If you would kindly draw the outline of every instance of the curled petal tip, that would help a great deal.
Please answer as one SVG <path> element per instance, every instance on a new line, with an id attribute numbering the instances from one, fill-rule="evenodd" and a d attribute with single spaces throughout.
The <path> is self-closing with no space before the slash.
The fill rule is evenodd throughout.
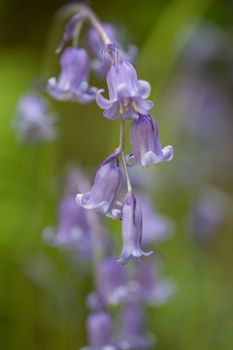
<path id="1" fill-rule="evenodd" d="M 136 165 L 136 161 L 134 155 L 132 154 L 130 154 L 126 156 L 126 162 L 128 167 L 134 167 L 132 166 Z"/>
<path id="2" fill-rule="evenodd" d="M 76 202 L 79 206 L 82 206 L 82 202 L 83 194 L 77 194 L 75 198 Z"/>
<path id="3" fill-rule="evenodd" d="M 142 80 L 138 80 L 138 87 L 141 98 L 145 99 L 148 98 L 151 92 L 151 84 L 150 86 L 149 82 Z"/>
<path id="4" fill-rule="evenodd" d="M 126 265 L 128 262 L 130 258 L 131 257 L 126 257 L 120 256 L 122 257 L 119 257 L 116 261 L 122 265 Z"/>
<path id="5" fill-rule="evenodd" d="M 105 109 L 107 109 L 111 107 L 112 106 L 112 102 L 113 101 L 109 100 L 103 96 L 102 95 L 103 91 L 104 93 L 104 89 L 99 89 L 96 94 L 96 102 L 100 108 Z"/>
<path id="6" fill-rule="evenodd" d="M 149 256 L 154 255 L 154 251 L 144 252 L 145 251 L 142 252 L 143 256 Z"/>
<path id="7" fill-rule="evenodd" d="M 173 159 L 174 155 L 174 151 L 173 146 L 169 145 L 169 146 L 164 147 L 162 151 L 163 155 L 163 159 L 166 161 L 169 161 Z"/>

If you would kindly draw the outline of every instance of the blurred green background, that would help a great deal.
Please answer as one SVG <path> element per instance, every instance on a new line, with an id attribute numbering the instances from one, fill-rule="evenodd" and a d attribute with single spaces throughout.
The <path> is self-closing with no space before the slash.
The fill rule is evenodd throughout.
<path id="1" fill-rule="evenodd" d="M 158 121 L 162 143 L 175 145 L 175 157 L 173 161 L 145 171 L 145 176 L 153 177 L 154 200 L 159 211 L 171 217 L 174 221 L 176 229 L 173 238 L 157 248 L 163 258 L 165 273 L 177 283 L 177 293 L 168 304 L 162 307 L 148 310 L 149 317 L 148 328 L 157 336 L 157 350 L 229 350 L 233 348 L 233 337 L 232 218 L 232 202 L 233 148 L 232 105 L 233 59 L 232 22 L 233 4 L 231 0 L 220 1 L 208 0 L 135 1 L 125 0 L 113 2 L 103 0 L 89 2 L 103 20 L 118 25 L 139 48 L 137 67 L 140 78 L 149 80 L 152 86 L 152 98 L 155 103 L 154 115 Z M 0 194 L 0 349 L 5 350 L 69 350 L 78 349 L 85 344 L 85 294 L 91 289 L 89 271 L 70 259 L 62 250 L 45 246 L 41 233 L 44 227 L 56 224 L 56 205 L 60 194 L 64 169 L 75 162 L 87 169 L 92 169 L 117 145 L 119 125 L 103 118 L 99 109 L 94 105 L 86 107 L 50 101 L 60 116 L 59 126 L 60 138 L 54 143 L 24 147 L 19 144 L 12 128 L 12 119 L 15 113 L 17 101 L 30 87 L 34 79 L 42 74 L 48 77 L 57 70 L 57 58 L 52 51 L 49 56 L 43 53 L 46 49 L 54 13 L 65 3 L 60 0 L 1 0 L 0 5 Z M 211 187 L 224 194 L 225 207 L 221 223 L 209 238 L 196 239 L 198 228 L 193 228 L 188 224 L 193 206 L 205 187 Z M 209 50 L 209 44 L 221 41 L 218 50 Z M 198 116 L 194 128 L 190 127 L 194 116 Z M 61 25 L 55 32 L 58 40 L 61 33 Z M 208 86 L 207 98 L 202 99 Z M 227 102 L 218 96 L 228 97 Z"/>

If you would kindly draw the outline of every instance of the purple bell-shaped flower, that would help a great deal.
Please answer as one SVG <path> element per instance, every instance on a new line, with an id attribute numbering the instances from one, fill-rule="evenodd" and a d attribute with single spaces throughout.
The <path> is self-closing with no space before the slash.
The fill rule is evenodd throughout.
<path id="1" fill-rule="evenodd" d="M 125 264 L 132 258 L 137 261 L 141 260 L 142 256 L 148 256 L 152 254 L 152 251 L 148 252 L 143 252 L 141 247 L 142 239 L 142 214 L 141 209 L 133 193 L 127 193 L 122 207 L 122 228 L 123 246 L 123 250 L 118 262 Z"/>
<path id="2" fill-rule="evenodd" d="M 104 109 L 104 116 L 109 119 L 114 120 L 119 117 L 123 119 L 138 119 L 138 113 L 147 114 L 152 109 L 153 103 L 147 99 L 150 94 L 151 88 L 149 83 L 145 81 L 137 79 L 137 74 L 133 66 L 128 62 L 120 59 L 118 50 L 114 45 L 111 47 L 106 49 L 106 52 L 111 52 L 114 57 L 114 61 L 107 74 L 107 81 L 109 96 L 109 100 L 102 96 L 103 89 L 101 89 L 97 92 L 96 101 L 100 108 Z"/>
<path id="3" fill-rule="evenodd" d="M 65 49 L 61 56 L 60 65 L 61 63 L 61 72 L 58 78 L 53 77 L 48 80 L 48 93 L 56 99 L 65 101 L 70 100 L 77 101 L 84 104 L 89 103 L 95 99 L 96 92 L 96 88 L 92 88 L 88 86 L 89 64 L 89 58 L 86 50 L 81 48 L 79 49 L 72 47 L 70 47 Z"/>
<path id="4" fill-rule="evenodd" d="M 134 120 L 131 126 L 130 133 L 131 149 L 132 147 L 133 154 L 128 157 L 128 161 L 132 158 L 136 164 L 140 164 L 144 167 L 150 166 L 152 164 L 171 160 L 173 157 L 173 147 L 169 145 L 163 148 L 162 148 L 159 137 L 158 133 L 158 129 L 157 125 L 155 121 L 150 115 L 146 115 L 140 114 L 138 119 Z"/>
<path id="5" fill-rule="evenodd" d="M 58 210 L 58 223 L 56 231 L 49 228 L 44 231 L 45 238 L 50 244 L 60 246 L 67 248 L 74 249 L 82 253 L 90 253 L 90 238 L 91 230 L 86 213 L 84 208 L 78 206 L 75 200 L 75 196 L 69 195 L 61 200 Z"/>
<path id="6" fill-rule="evenodd" d="M 76 198 L 77 204 L 87 209 L 93 209 L 106 215 L 112 217 L 119 216 L 118 209 L 114 209 L 114 207 L 117 203 L 117 199 L 122 183 L 122 172 L 119 166 L 117 156 L 110 156 L 107 161 L 104 161 L 98 170 L 95 176 L 94 183 L 90 191 L 83 194 L 77 194 Z"/>
<path id="7" fill-rule="evenodd" d="M 124 268 L 119 264 L 116 261 L 113 257 L 108 257 L 103 260 L 98 264 L 96 273 L 97 281 L 97 290 L 100 297 L 104 305 L 109 304 L 117 304 L 120 302 L 125 300 L 128 294 L 128 290 L 126 286 L 126 277 Z"/>
<path id="8" fill-rule="evenodd" d="M 89 344 L 89 346 L 82 349 L 89 350 L 108 350 L 108 349 L 112 350 L 116 349 L 113 345 L 113 328 L 111 316 L 106 312 L 104 311 L 98 311 L 100 312 L 92 313 L 87 319 L 87 329 Z"/>

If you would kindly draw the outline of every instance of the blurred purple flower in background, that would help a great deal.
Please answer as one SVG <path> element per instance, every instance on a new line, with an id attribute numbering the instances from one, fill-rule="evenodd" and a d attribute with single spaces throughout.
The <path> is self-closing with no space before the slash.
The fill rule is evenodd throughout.
<path id="1" fill-rule="evenodd" d="M 170 238 L 174 228 L 171 219 L 170 219 L 164 215 L 158 214 L 155 210 L 153 205 L 149 197 L 141 193 L 137 193 L 137 199 L 140 205 L 142 213 L 143 221 L 143 226 L 142 245 L 149 245 L 155 242 L 162 241 Z"/>
<path id="2" fill-rule="evenodd" d="M 125 350 L 146 350 L 151 348 L 154 343 L 155 339 L 149 332 L 145 331 L 145 320 L 144 311 L 142 307 L 137 303 L 132 302 L 126 305 L 122 311 L 120 317 L 120 326 L 121 324 L 120 331 L 121 329 L 120 336 L 120 349 Z"/>
<path id="3" fill-rule="evenodd" d="M 84 253 L 90 251 L 90 235 L 91 231 L 85 209 L 78 206 L 75 200 L 75 195 L 71 196 L 67 196 L 62 199 L 59 206 L 58 217 L 58 223 L 56 231 L 50 229 L 46 229 L 44 234 L 47 241 L 51 244 L 68 248 L 75 249 L 79 251 Z"/>
<path id="4" fill-rule="evenodd" d="M 186 221 L 188 227 L 192 234 L 194 239 L 195 239 L 199 242 L 205 242 L 212 238 L 216 234 L 223 224 L 227 218 L 229 214 L 229 209 L 230 200 L 227 195 L 227 194 L 211 186 L 205 188 L 198 194 L 196 198 L 193 202 L 191 208 L 187 214 Z"/>
<path id="5" fill-rule="evenodd" d="M 91 346 L 82 348 L 82 350 L 112 350 L 116 349 L 113 345 L 114 341 L 113 340 L 113 328 L 111 316 L 106 312 L 104 311 L 101 311 L 93 313 L 87 317 L 87 329 L 89 344 Z"/>
<path id="6" fill-rule="evenodd" d="M 34 94 L 29 94 L 21 98 L 18 104 L 17 113 L 13 123 L 14 128 L 15 128 L 20 139 L 24 142 L 38 142 L 50 140 L 54 140 L 57 135 L 54 125 L 57 121 L 57 117 L 49 111 L 49 107 L 46 101 L 42 96 Z"/>
<path id="7" fill-rule="evenodd" d="M 122 301 L 126 298 L 127 291 L 126 284 L 126 277 L 125 270 L 120 264 L 116 262 L 115 258 L 111 257 L 108 257 L 99 262 L 97 266 L 96 273 L 96 285 L 97 291 L 104 305 L 109 304 L 117 304 Z"/>
<path id="8" fill-rule="evenodd" d="M 159 268 L 160 262 L 153 259 L 143 261 L 137 268 L 135 279 L 136 283 L 138 283 L 138 292 L 139 296 L 145 303 L 158 306 L 163 304 L 167 302 L 175 292 L 175 283 L 166 279 L 162 279 L 159 274 Z"/>

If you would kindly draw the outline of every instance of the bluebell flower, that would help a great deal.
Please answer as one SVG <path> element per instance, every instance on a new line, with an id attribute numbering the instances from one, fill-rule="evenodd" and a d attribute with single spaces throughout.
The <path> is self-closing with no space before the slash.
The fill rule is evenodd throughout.
<path id="1" fill-rule="evenodd" d="M 194 239 L 199 243 L 205 243 L 216 235 L 227 218 L 229 211 L 229 199 L 227 194 L 214 187 L 206 186 L 205 188 L 201 189 L 201 191 L 193 201 L 192 205 L 188 212 L 186 219 L 188 226 L 188 231 L 192 234 Z"/>
<path id="2" fill-rule="evenodd" d="M 87 53 L 85 49 L 79 49 L 72 47 L 68 47 L 70 48 L 65 49 L 61 56 L 60 65 L 61 63 L 61 72 L 58 78 L 53 77 L 48 80 L 48 91 L 55 99 L 60 100 L 70 100 L 77 101 L 80 103 L 86 104 L 89 103 L 95 99 L 96 92 L 96 88 L 90 87 L 88 86 L 89 64 L 89 58 Z"/>
<path id="3" fill-rule="evenodd" d="M 133 154 L 129 156 L 128 160 L 133 159 L 136 164 L 140 164 L 144 167 L 150 166 L 152 164 L 171 160 L 173 157 L 173 147 L 169 145 L 163 148 L 162 148 L 159 137 L 158 133 L 158 129 L 157 125 L 155 121 L 150 115 L 146 115 L 140 114 L 138 119 L 134 120 L 131 126 L 130 133 L 130 138 L 131 146 Z"/>
<path id="4" fill-rule="evenodd" d="M 145 114 L 149 113 L 153 105 L 153 103 L 147 99 L 150 94 L 151 88 L 149 83 L 145 81 L 137 79 L 137 74 L 133 66 L 128 62 L 120 59 L 117 49 L 114 47 L 106 50 L 110 51 L 115 58 L 107 74 L 107 81 L 109 96 L 109 100 L 102 96 L 103 89 L 98 90 L 96 97 L 96 101 L 100 108 L 104 109 L 104 116 L 109 119 L 114 120 L 119 117 L 123 119 L 138 119 L 138 113 Z"/>
<path id="5" fill-rule="evenodd" d="M 95 57 L 93 61 L 92 60 L 92 65 L 93 69 L 100 78 L 106 75 L 111 66 L 111 59 L 109 55 L 105 55 L 104 52 L 105 47 L 100 38 L 99 35 L 94 28 L 90 28 L 87 35 L 88 44 L 92 52 Z M 121 47 L 118 33 L 116 29 L 113 25 L 107 23 L 103 23 L 102 25 L 111 42 L 116 45 L 121 49 L 120 54 L 122 59 L 131 63 L 134 62 L 137 54 L 137 50 L 136 46 L 132 45 L 128 46 L 127 50 L 123 50 Z"/>
<path id="6" fill-rule="evenodd" d="M 148 350 L 152 348 L 152 345 L 154 345 L 155 339 L 150 333 L 145 330 L 145 320 L 144 311 L 141 305 L 135 302 L 131 302 L 125 306 L 120 316 L 120 338 L 119 345 L 121 350 Z"/>
<path id="7" fill-rule="evenodd" d="M 126 278 L 125 269 L 119 264 L 116 261 L 113 257 L 108 257 L 99 262 L 97 267 L 96 274 L 97 291 L 104 305 L 111 304 L 117 304 L 122 301 L 126 299 L 128 292 L 126 285 Z"/>
<path id="8" fill-rule="evenodd" d="M 103 311 L 99 311 L 88 316 L 87 321 L 87 329 L 89 345 L 88 347 L 82 348 L 82 350 L 114 350 L 116 349 L 113 344 L 114 343 L 113 336 L 113 326 L 111 317 L 107 312 Z"/>
<path id="9" fill-rule="evenodd" d="M 141 247 L 142 241 L 142 214 L 141 209 L 133 193 L 127 193 L 124 200 L 122 208 L 122 228 L 123 248 L 121 256 L 118 260 L 121 264 L 125 264 L 132 258 L 137 261 L 141 260 L 142 256 L 148 256 L 152 254 L 152 252 L 143 252 Z"/>
<path id="10" fill-rule="evenodd" d="M 49 108 L 47 103 L 43 97 L 39 95 L 35 95 L 27 95 L 21 98 L 18 104 L 17 114 L 13 125 L 18 133 L 21 140 L 28 142 L 28 141 L 37 142 L 48 140 L 54 140 L 57 135 L 54 125 L 56 122 L 57 118 L 54 114 L 49 111 Z"/>
<path id="11" fill-rule="evenodd" d="M 170 219 L 164 215 L 157 213 L 149 197 L 141 193 L 137 193 L 137 199 L 140 205 L 142 213 L 143 221 L 143 230 L 142 245 L 148 245 L 154 242 L 161 241 L 168 239 L 171 235 L 173 230 L 173 225 Z"/>
<path id="12" fill-rule="evenodd" d="M 75 196 L 71 195 L 66 195 L 61 201 L 59 205 L 58 212 L 58 224 L 56 230 L 46 229 L 44 232 L 45 238 L 50 244 L 72 249 L 77 250 L 82 253 L 86 253 L 91 251 L 91 230 L 87 216 L 85 210 L 81 207 L 78 206 L 75 200 Z"/>
<path id="13" fill-rule="evenodd" d="M 138 293 L 138 299 L 145 303 L 158 306 L 164 304 L 171 298 L 175 291 L 175 284 L 167 279 L 161 278 L 159 274 L 159 266 L 158 262 L 154 259 L 150 259 L 142 262 L 137 268 L 136 275 L 136 282 L 138 285 L 137 295 Z"/>
<path id="14" fill-rule="evenodd" d="M 118 209 L 114 209 L 115 205 L 117 205 L 117 198 L 121 188 L 122 182 L 122 172 L 118 164 L 118 156 L 113 155 L 103 162 L 99 168 L 95 176 L 94 183 L 90 191 L 83 194 L 77 194 L 76 198 L 77 204 L 87 209 L 93 209 L 106 215 L 112 217 L 118 216 Z"/>

